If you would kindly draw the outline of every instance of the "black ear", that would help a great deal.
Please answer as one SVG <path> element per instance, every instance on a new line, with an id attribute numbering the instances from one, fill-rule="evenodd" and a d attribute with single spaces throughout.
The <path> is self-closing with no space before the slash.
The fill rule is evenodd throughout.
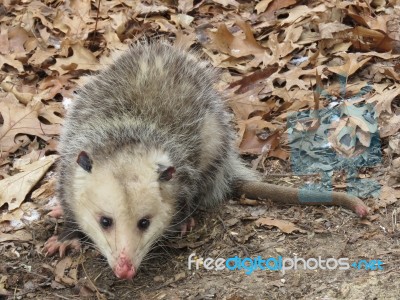
<path id="1" fill-rule="evenodd" d="M 77 161 L 77 162 L 79 165 L 81 167 L 86 171 L 90 173 L 91 173 L 92 165 L 92 161 L 89 156 L 85 151 L 81 151 L 78 156 Z"/>
<path id="2" fill-rule="evenodd" d="M 159 176 L 159 180 L 162 181 L 169 181 L 173 176 L 176 170 L 175 167 L 171 166 L 167 167 L 160 165 L 158 171 L 160 175 Z"/>

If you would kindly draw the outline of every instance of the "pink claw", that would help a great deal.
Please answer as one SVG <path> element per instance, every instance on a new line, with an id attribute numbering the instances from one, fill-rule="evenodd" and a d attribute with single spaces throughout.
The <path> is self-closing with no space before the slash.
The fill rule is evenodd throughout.
<path id="1" fill-rule="evenodd" d="M 56 205 L 56 206 L 52 208 L 52 210 L 47 214 L 50 216 L 56 218 L 61 218 L 59 217 L 63 216 L 63 210 L 61 205 L 59 204 Z"/>
<path id="2" fill-rule="evenodd" d="M 81 247 L 79 240 L 74 239 L 70 240 L 62 241 L 63 242 L 58 241 L 58 237 L 56 236 L 51 236 L 47 241 L 44 246 L 42 250 L 45 254 L 45 256 L 50 256 L 54 255 L 58 250 L 60 257 L 64 257 L 68 249 L 72 249 L 75 251 L 79 251 Z"/>
<path id="3" fill-rule="evenodd" d="M 190 217 L 185 223 L 181 224 L 181 236 L 185 236 L 187 233 L 192 231 L 195 226 L 195 222 L 194 218 Z"/>

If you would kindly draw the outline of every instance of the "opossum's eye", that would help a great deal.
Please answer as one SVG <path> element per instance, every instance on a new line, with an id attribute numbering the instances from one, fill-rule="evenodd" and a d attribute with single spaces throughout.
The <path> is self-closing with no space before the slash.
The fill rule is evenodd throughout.
<path id="1" fill-rule="evenodd" d="M 100 219 L 100 225 L 101 225 L 103 229 L 107 229 L 111 227 L 113 223 L 113 222 L 112 218 L 110 218 L 102 216 Z"/>
<path id="2" fill-rule="evenodd" d="M 147 229 L 149 227 L 150 223 L 150 222 L 149 218 L 144 218 L 140 219 L 137 225 L 139 229 L 143 231 Z"/>
<path id="3" fill-rule="evenodd" d="M 89 156 L 85 151 L 81 151 L 78 156 L 77 161 L 78 164 L 86 171 L 90 173 L 92 168 L 92 162 Z"/>
<path id="4" fill-rule="evenodd" d="M 161 181 L 169 181 L 173 176 L 176 170 L 175 167 L 171 166 L 167 167 L 160 165 L 159 166 L 159 174 L 160 172 L 159 179 Z"/>

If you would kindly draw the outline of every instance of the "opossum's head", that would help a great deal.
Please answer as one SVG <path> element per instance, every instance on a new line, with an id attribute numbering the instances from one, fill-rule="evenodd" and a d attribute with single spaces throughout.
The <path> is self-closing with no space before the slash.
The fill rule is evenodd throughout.
<path id="1" fill-rule="evenodd" d="M 78 155 L 74 183 L 74 197 L 71 208 L 75 216 L 75 220 L 85 234 L 92 240 L 107 259 L 116 276 L 123 279 L 130 279 L 134 277 L 141 262 L 152 246 L 170 224 L 175 211 L 177 188 L 176 190 L 175 170 L 166 154 L 158 150 L 138 151 L 130 155 L 116 155 L 115 157 L 100 161 L 92 160 L 89 154 L 83 151 Z"/>

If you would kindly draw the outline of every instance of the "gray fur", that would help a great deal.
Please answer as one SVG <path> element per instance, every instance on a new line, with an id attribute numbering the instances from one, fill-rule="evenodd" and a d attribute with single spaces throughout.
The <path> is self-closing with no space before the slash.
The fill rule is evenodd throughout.
<path id="1" fill-rule="evenodd" d="M 83 150 L 89 152 L 93 161 L 100 162 L 111 159 L 117 153 L 125 152 L 126 155 L 131 155 L 139 144 L 149 149 L 154 148 L 165 150 L 169 155 L 176 169 L 177 198 L 180 206 L 176 209 L 185 212 L 178 217 L 183 219 L 197 207 L 214 206 L 231 196 L 236 182 L 244 180 L 255 180 L 257 176 L 243 165 L 234 146 L 235 134 L 230 123 L 231 119 L 220 96 L 213 87 L 218 76 L 212 67 L 192 54 L 166 43 L 142 43 L 133 46 L 110 66 L 89 80 L 87 84 L 77 91 L 77 95 L 67 115 L 59 147 L 61 156 L 58 194 L 65 210 L 67 226 L 73 226 L 73 213 L 69 209 L 68 201 L 74 201 L 72 176 L 75 169 L 77 156 Z M 208 140 L 204 141 L 201 135 L 205 128 L 214 132 L 210 135 L 205 135 Z"/>

